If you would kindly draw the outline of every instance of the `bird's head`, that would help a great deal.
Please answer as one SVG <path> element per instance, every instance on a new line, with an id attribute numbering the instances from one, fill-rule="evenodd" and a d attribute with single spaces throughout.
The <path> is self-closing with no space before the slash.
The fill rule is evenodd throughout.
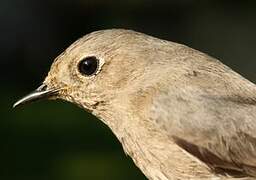
<path id="1" fill-rule="evenodd" d="M 84 107 L 88 110 L 92 110 L 101 105 L 108 103 L 116 97 L 121 96 L 126 97 L 125 92 L 131 92 L 127 90 L 142 83 L 138 79 L 144 75 L 147 70 L 147 65 L 154 56 L 148 54 L 153 51 L 150 45 L 153 40 L 145 38 L 144 35 L 133 31 L 125 30 L 104 30 L 92 33 L 85 36 L 74 43 L 58 57 L 54 61 L 49 72 L 42 85 L 35 91 L 18 101 L 14 106 L 16 106 L 40 99 L 63 99 L 67 101 L 72 102 Z"/>

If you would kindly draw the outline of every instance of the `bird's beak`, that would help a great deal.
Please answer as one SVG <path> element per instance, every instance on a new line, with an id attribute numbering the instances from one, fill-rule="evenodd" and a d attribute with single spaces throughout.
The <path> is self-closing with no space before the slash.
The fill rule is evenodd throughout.
<path id="1" fill-rule="evenodd" d="M 58 93 L 59 89 L 48 89 L 46 84 L 42 84 L 41 86 L 34 91 L 17 101 L 13 106 L 13 108 L 17 107 L 18 106 L 30 103 L 36 101 L 44 99 L 48 99 L 48 98 L 52 97 Z"/>

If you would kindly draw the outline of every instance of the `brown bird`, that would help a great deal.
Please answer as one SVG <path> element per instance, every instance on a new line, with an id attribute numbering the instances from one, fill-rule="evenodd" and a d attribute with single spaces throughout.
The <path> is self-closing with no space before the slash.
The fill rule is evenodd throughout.
<path id="1" fill-rule="evenodd" d="M 54 99 L 62 99 L 76 104 L 90 112 L 108 125 L 122 144 L 125 152 L 132 157 L 134 162 L 149 179 L 157 180 L 178 179 L 225 179 L 242 178 L 248 179 L 256 177 L 256 86 L 217 60 L 203 53 L 180 44 L 155 38 L 147 35 L 129 30 L 113 29 L 94 32 L 85 36 L 74 43 L 55 60 L 48 75 L 42 85 L 35 91 L 14 104 L 13 107 L 43 98 Z"/>

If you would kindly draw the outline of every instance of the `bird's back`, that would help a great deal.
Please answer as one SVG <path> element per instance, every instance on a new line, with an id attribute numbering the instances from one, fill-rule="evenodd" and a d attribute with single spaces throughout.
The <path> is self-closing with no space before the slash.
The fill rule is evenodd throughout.
<path id="1" fill-rule="evenodd" d="M 158 88 L 160 93 L 154 98 L 151 113 L 159 126 L 166 130 L 167 134 L 175 143 L 188 152 L 208 165 L 215 173 L 226 174 L 236 177 L 251 176 L 256 177 L 256 86 L 217 60 L 195 50 L 193 50 L 185 46 L 177 49 L 176 54 L 183 54 L 176 61 L 175 65 L 179 72 L 175 72 L 175 78 L 173 76 L 175 69 L 169 68 L 162 77 L 160 88 Z M 172 61 L 169 66 L 174 66 Z"/>

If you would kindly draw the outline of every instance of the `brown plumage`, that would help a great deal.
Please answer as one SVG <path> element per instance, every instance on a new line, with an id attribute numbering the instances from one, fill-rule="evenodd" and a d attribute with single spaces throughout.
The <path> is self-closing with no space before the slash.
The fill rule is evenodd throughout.
<path id="1" fill-rule="evenodd" d="M 72 45 L 55 60 L 47 77 L 44 82 L 44 86 L 31 95 L 22 99 L 16 105 L 46 96 L 52 99 L 61 99 L 75 103 L 93 114 L 107 124 L 121 142 L 126 153 L 131 156 L 135 163 L 149 179 L 229 179 L 238 178 L 253 179 L 256 175 L 256 86 L 217 60 L 203 53 L 180 44 L 162 40 L 140 33 L 128 30 L 112 29 L 91 33 L 80 39 Z M 92 75 L 88 76 L 82 73 L 79 64 L 82 60 L 89 57 L 97 59 L 98 67 Z"/>

